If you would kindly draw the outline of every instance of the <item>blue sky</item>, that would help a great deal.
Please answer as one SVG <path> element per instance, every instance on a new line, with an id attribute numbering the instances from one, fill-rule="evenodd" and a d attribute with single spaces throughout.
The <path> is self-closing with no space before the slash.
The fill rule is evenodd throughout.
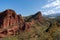
<path id="1" fill-rule="evenodd" d="M 59 13 L 60 11 L 60 0 L 0 0 L 0 12 L 1 12 L 7 9 L 11 9 L 16 10 L 14 11 L 18 14 L 20 14 L 24 16 L 35 14 L 36 12 L 41 11 L 43 13 L 41 14 L 46 14 L 46 15 L 54 13 Z"/>

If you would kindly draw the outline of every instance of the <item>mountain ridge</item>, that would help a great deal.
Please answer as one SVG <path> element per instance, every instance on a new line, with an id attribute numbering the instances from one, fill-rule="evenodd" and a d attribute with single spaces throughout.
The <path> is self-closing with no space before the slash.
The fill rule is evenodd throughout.
<path id="1" fill-rule="evenodd" d="M 30 26 L 32 26 L 34 22 L 33 20 L 37 19 L 38 21 L 43 21 L 40 19 L 42 17 L 41 12 L 36 13 L 34 16 L 31 17 L 31 19 L 34 19 L 29 22 L 24 20 L 24 18 L 21 15 L 17 15 L 16 12 L 14 10 L 8 9 L 6 10 L 0 14 L 0 24 L 1 26 L 0 26 L 0 30 L 1 28 L 4 29 L 4 30 L 1 30 L 0 34 L 2 34 L 2 35 L 0 35 L 0 37 L 3 37 L 7 35 L 14 35 L 16 33 L 17 30 L 23 31 L 23 30 L 29 30 Z M 4 35 L 5 33 L 4 33 L 5 31 L 4 30 L 8 31 L 6 33 L 8 34 Z M 3 34 L 4 36 L 2 36 Z M 30 17 L 29 20 L 30 20 Z M 4 32 L 2 33 L 2 32 Z M 13 33 L 13 32 L 15 32 Z M 35 18 L 34 17 L 35 17 Z"/>
<path id="2" fill-rule="evenodd" d="M 48 17 L 48 18 L 52 17 L 56 17 L 60 16 L 60 13 L 55 13 L 55 14 L 43 15 L 44 17 Z"/>
<path id="3" fill-rule="evenodd" d="M 57 39 L 58 40 L 59 39 L 60 40 L 60 16 L 57 17 L 55 18 L 47 18 L 47 17 L 44 17 L 40 11 L 33 15 L 27 16 L 26 17 L 22 16 L 21 14 L 19 15 L 16 14 L 16 12 L 14 10 L 11 9 L 8 9 L 0 13 L 0 38 L 2 38 L 2 40 L 8 39 L 7 40 L 12 40 L 15 39 L 15 40 L 54 40 Z M 59 36 L 58 35 L 59 35 Z M 58 38 L 57 38 L 58 37 Z"/>

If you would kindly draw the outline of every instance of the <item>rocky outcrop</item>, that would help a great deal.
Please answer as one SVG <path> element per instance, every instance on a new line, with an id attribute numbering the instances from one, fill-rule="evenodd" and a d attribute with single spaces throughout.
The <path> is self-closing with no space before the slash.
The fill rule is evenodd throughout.
<path id="1" fill-rule="evenodd" d="M 36 18 L 35 16 L 36 20 L 38 20 L 40 22 L 44 21 L 43 20 L 42 13 L 40 11 L 35 14 Z"/>
<path id="2" fill-rule="evenodd" d="M 17 15 L 14 10 L 8 9 L 9 10 L 5 10 L 5 11 L 0 13 L 0 37 L 4 37 L 12 35 L 16 35 L 16 33 L 19 29 L 19 31 L 24 31 L 24 30 L 28 31 L 33 24 L 34 24 L 35 20 L 39 20 L 41 22 L 42 21 L 42 17 L 41 12 L 36 13 L 33 17 L 32 15 L 30 22 L 25 22 L 25 21 L 21 15 Z"/>
<path id="3" fill-rule="evenodd" d="M 14 36 L 15 32 L 20 28 L 18 27 L 22 27 L 21 26 L 24 22 L 24 21 L 21 16 L 22 15 L 18 15 L 15 13 L 16 12 L 10 9 L 9 9 L 5 11 L 0 13 L 0 27 L 1 31 L 0 34 L 2 34 L 3 38 L 4 36 L 3 35 L 5 34 L 4 31 L 5 28 L 7 32 L 6 35 L 12 35 L 13 34 Z M 3 29 L 3 30 L 2 31 L 2 29 Z M 0 35 L 0 36 L 1 36 L 2 35 Z"/>
<path id="4" fill-rule="evenodd" d="M 38 12 L 34 15 L 30 15 L 32 16 L 28 18 L 27 21 L 31 21 L 32 19 L 36 21 L 42 22 L 43 21 L 43 17 L 41 12 L 40 11 Z"/>

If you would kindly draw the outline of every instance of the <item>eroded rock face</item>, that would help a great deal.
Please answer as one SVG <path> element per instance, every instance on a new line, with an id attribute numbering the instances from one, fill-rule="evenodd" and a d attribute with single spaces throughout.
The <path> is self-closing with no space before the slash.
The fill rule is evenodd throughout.
<path id="1" fill-rule="evenodd" d="M 36 15 L 31 15 L 31 17 L 29 17 L 27 21 L 29 20 L 30 22 L 33 18 L 33 20 L 41 22 L 43 21 L 43 17 L 41 12 L 40 11 L 35 14 Z"/>
<path id="2" fill-rule="evenodd" d="M 18 15 L 15 13 L 16 12 L 10 9 L 7 10 L 5 11 L 0 13 L 0 28 L 2 32 L 0 32 L 0 34 L 4 35 L 5 33 L 2 34 L 2 32 L 5 32 L 3 31 L 4 29 L 7 29 L 7 35 L 9 34 L 10 35 L 10 34 L 14 34 L 19 29 L 19 27 L 21 27 L 21 25 L 23 24 L 24 21 L 23 21 L 22 17 L 20 15 Z M 2 30 L 3 29 L 3 30 Z"/>
<path id="3" fill-rule="evenodd" d="M 25 21 L 21 15 L 17 15 L 14 10 L 8 9 L 9 10 L 5 10 L 5 11 L 0 13 L 0 37 L 5 37 L 11 35 L 15 35 L 18 30 L 20 31 L 24 31 L 25 29 L 27 32 L 34 23 L 36 21 L 33 19 L 29 22 L 25 22 Z M 37 15 L 36 18 L 37 20 L 41 21 L 42 17 L 40 12 L 39 12 L 35 15 Z"/>
<path id="4" fill-rule="evenodd" d="M 36 15 L 36 19 L 40 22 L 44 21 L 43 20 L 42 13 L 40 11 L 35 14 Z"/>

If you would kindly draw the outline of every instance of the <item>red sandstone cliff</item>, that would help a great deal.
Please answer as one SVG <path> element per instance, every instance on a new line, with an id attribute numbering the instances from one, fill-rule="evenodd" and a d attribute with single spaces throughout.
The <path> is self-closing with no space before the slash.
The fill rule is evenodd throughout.
<path id="1" fill-rule="evenodd" d="M 18 30 L 22 31 L 26 30 L 30 30 L 28 29 L 33 25 L 35 20 L 33 18 L 32 18 L 31 22 L 25 22 L 25 21 L 21 15 L 17 15 L 14 10 L 8 9 L 9 10 L 5 10 L 5 11 L 0 13 L 0 37 L 5 37 L 11 35 L 15 35 Z M 37 19 L 36 20 L 39 20 L 41 22 L 42 21 L 42 17 L 41 12 L 39 12 L 33 16 Z"/>

